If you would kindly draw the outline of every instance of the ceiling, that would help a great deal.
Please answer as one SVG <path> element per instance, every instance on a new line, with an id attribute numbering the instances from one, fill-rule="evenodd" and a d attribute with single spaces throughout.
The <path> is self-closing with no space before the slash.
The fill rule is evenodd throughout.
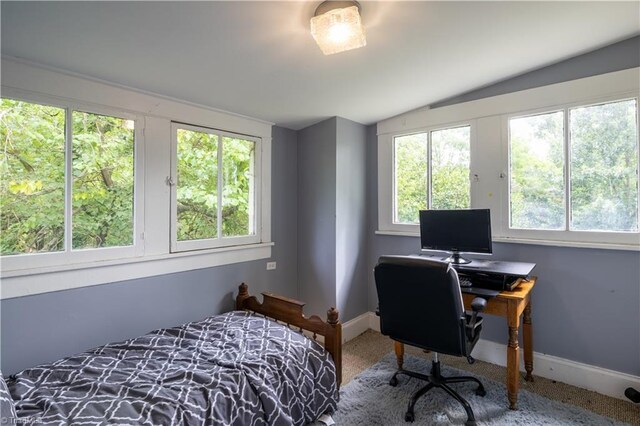
<path id="1" fill-rule="evenodd" d="M 366 125 L 640 34 L 640 2 L 377 2 L 361 1 L 363 21 L 367 32 L 367 47 L 324 57 L 309 33 L 309 20 L 320 1 L 306 2 L 17 2 L 1 1 L 1 53 L 147 91 L 265 120 L 296 130 L 332 116 L 340 116 Z"/>

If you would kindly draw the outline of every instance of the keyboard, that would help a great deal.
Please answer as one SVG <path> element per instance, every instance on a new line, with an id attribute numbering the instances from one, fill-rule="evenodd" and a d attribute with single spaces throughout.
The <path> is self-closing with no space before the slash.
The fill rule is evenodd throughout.
<path id="1" fill-rule="evenodd" d="M 474 286 L 473 281 L 466 276 L 459 276 L 459 280 L 461 292 L 475 295 L 479 296 L 490 297 L 494 297 L 498 295 L 500 291 L 494 289 L 490 289 Z"/>
<path id="2" fill-rule="evenodd" d="M 459 277 L 460 288 L 461 287 L 472 287 L 473 285 L 473 284 L 469 278 L 465 277 Z"/>
<path id="3" fill-rule="evenodd" d="M 501 291 L 495 290 L 487 289 L 476 287 L 462 287 L 461 285 L 461 292 L 483 297 L 495 297 L 499 295 Z"/>

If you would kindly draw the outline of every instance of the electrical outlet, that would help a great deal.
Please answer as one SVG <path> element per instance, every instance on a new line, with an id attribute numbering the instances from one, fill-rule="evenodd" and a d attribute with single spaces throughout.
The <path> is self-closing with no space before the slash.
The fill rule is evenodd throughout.
<path id="1" fill-rule="evenodd" d="M 276 262 L 274 261 L 272 262 L 267 262 L 266 269 L 269 270 L 275 270 L 276 268 Z"/>

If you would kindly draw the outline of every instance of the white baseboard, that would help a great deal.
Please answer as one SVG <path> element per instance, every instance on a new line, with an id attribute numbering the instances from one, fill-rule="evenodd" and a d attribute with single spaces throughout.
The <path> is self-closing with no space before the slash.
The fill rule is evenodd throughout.
<path id="1" fill-rule="evenodd" d="M 342 339 L 343 343 L 347 342 L 353 339 L 366 331 L 370 328 L 370 316 L 371 312 L 367 312 L 353 319 L 343 323 L 342 328 Z"/>
<path id="2" fill-rule="evenodd" d="M 620 399 L 627 400 L 624 394 L 624 390 L 629 387 L 640 388 L 640 377 L 620 372 L 541 353 L 534 352 L 534 367 L 533 374 Z M 480 339 L 474 348 L 473 355 L 476 359 L 502 366 L 506 366 L 506 345 L 487 340 Z M 363 324 L 368 321 L 368 328 L 380 332 L 380 326 L 379 317 L 372 312 L 368 312 L 343 325 L 343 339 L 347 334 L 344 327 L 349 323 L 354 322 L 350 327 L 355 331 L 355 324 L 357 320 L 357 335 L 350 331 L 345 341 L 352 340 L 367 329 L 362 330 Z M 521 358 L 520 368 L 524 372 L 524 363 Z"/>

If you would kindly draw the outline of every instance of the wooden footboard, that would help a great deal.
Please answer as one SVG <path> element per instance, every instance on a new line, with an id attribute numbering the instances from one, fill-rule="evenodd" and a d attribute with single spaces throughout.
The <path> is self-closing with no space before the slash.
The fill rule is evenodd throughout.
<path id="1" fill-rule="evenodd" d="M 305 303 L 296 300 L 263 291 L 263 303 L 259 302 L 255 296 L 250 296 L 247 285 L 243 283 L 239 287 L 239 291 L 236 301 L 236 310 L 249 310 L 284 323 L 293 329 L 305 330 L 311 333 L 314 340 L 318 336 L 323 336 L 325 349 L 332 355 L 336 368 L 338 387 L 341 383 L 342 375 L 341 357 L 342 351 L 342 325 L 339 320 L 339 312 L 333 307 L 327 311 L 327 322 L 315 315 L 308 318 L 303 315 L 303 307 Z"/>

